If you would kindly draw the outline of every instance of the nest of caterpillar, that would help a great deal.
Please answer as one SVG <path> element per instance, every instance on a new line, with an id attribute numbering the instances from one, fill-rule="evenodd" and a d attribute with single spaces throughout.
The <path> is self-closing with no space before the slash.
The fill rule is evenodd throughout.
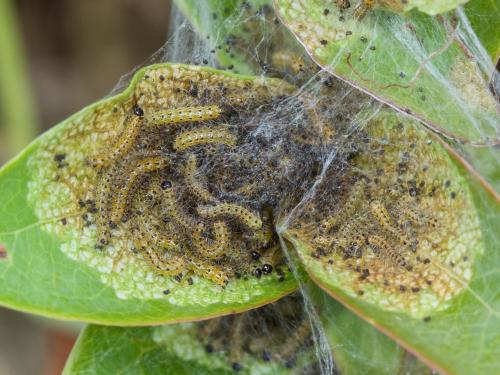
<path id="1" fill-rule="evenodd" d="M 150 72 L 135 90 L 139 93 L 124 109 L 122 126 L 109 136 L 105 146 L 87 159 L 87 164 L 94 170 L 96 181 L 89 203 L 94 214 L 97 233 L 96 248 L 103 250 L 112 247 L 115 251 L 115 263 L 119 264 L 121 257 L 131 252 L 145 261 L 160 275 L 181 277 L 190 272 L 224 286 L 232 278 L 253 276 L 259 278 L 279 268 L 283 260 L 274 227 L 277 213 L 283 214 L 299 200 L 319 172 L 319 149 L 305 139 L 311 136 L 308 124 L 312 115 L 296 109 L 303 107 L 303 102 L 288 95 L 293 90 L 288 86 L 275 91 L 251 81 L 242 82 L 204 71 L 191 72 L 187 70 L 181 75 L 164 68 Z"/>
<path id="2" fill-rule="evenodd" d="M 236 315 L 209 320 L 198 324 L 197 338 L 205 345 L 206 352 L 212 355 L 225 354 L 229 366 L 236 371 L 245 369 L 245 362 L 249 360 L 265 362 L 274 362 L 288 368 L 298 367 L 298 371 L 303 374 L 313 374 L 319 371 L 318 362 L 312 359 L 307 359 L 307 353 L 313 346 L 313 337 L 310 320 L 307 316 L 301 296 L 295 293 L 274 303 L 252 311 Z"/>
<path id="3" fill-rule="evenodd" d="M 368 123 L 359 136 L 360 147 L 347 158 L 342 158 L 343 152 L 339 150 L 338 155 L 325 170 L 324 177 L 316 188 L 315 194 L 291 220 L 290 234 L 292 238 L 307 244 L 308 251 L 303 253 L 306 261 L 324 271 L 331 284 L 339 286 L 348 293 L 392 310 L 402 310 L 416 316 L 423 316 L 436 309 L 444 308 L 447 301 L 460 292 L 471 279 L 474 260 L 481 248 L 478 218 L 473 207 L 469 190 L 444 150 L 432 137 L 410 120 L 383 112 Z"/>

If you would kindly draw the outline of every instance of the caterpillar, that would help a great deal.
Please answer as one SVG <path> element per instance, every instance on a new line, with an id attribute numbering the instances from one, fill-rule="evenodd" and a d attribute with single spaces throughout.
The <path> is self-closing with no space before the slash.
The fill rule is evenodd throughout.
<path id="1" fill-rule="evenodd" d="M 354 10 L 353 16 L 359 21 L 361 21 L 366 15 L 368 11 L 374 7 L 375 1 L 376 0 L 362 0 Z"/>
<path id="2" fill-rule="evenodd" d="M 215 236 L 215 240 L 210 243 L 207 239 L 203 237 L 201 230 L 195 230 L 192 235 L 195 246 L 201 254 L 205 257 L 212 259 L 218 258 L 223 255 L 226 251 L 228 247 L 229 243 L 229 232 L 226 224 L 222 221 L 216 221 L 213 225 L 213 231 Z"/>
<path id="3" fill-rule="evenodd" d="M 157 111 L 146 116 L 149 125 L 157 125 L 174 124 L 186 122 L 199 122 L 217 118 L 221 115 L 222 111 L 220 107 L 216 105 L 209 106 L 189 107 Z"/>
<path id="4" fill-rule="evenodd" d="M 360 232 L 359 228 L 363 228 L 363 221 L 358 218 L 355 218 L 349 222 L 344 225 L 338 233 L 337 242 L 338 240 L 339 245 L 345 249 L 349 249 L 353 248 L 356 254 L 365 246 L 366 241 L 364 233 Z"/>
<path id="5" fill-rule="evenodd" d="M 408 264 L 406 260 L 403 256 L 399 254 L 381 237 L 376 235 L 368 236 L 368 242 L 370 246 L 374 247 L 379 250 L 384 252 L 385 255 L 393 262 L 401 267 L 408 268 Z"/>
<path id="6" fill-rule="evenodd" d="M 188 258 L 189 262 L 188 266 L 190 270 L 199 275 L 207 279 L 212 281 L 220 286 L 226 286 L 229 280 L 229 274 L 220 267 L 216 266 L 197 258 L 192 256 Z"/>
<path id="7" fill-rule="evenodd" d="M 231 216 L 236 218 L 249 228 L 255 230 L 261 229 L 263 223 L 259 215 L 237 204 L 231 203 L 221 203 L 214 206 L 198 206 L 198 213 L 202 216 L 210 218 L 221 216 Z"/>
<path id="8" fill-rule="evenodd" d="M 207 202 L 217 201 L 213 196 L 203 185 L 197 178 L 197 159 L 195 154 L 189 154 L 186 166 L 184 170 L 186 184 L 191 193 L 202 201 Z"/>
<path id="9" fill-rule="evenodd" d="M 129 175 L 125 171 L 125 182 L 123 186 L 114 193 L 114 198 L 111 213 L 111 221 L 116 224 L 117 223 L 124 218 L 127 203 L 129 200 L 130 193 L 139 178 L 145 174 L 157 171 L 167 166 L 170 159 L 162 156 L 156 157 L 149 157 L 141 160 L 134 165 Z"/>
<path id="10" fill-rule="evenodd" d="M 110 234 L 108 229 L 110 208 L 108 204 L 113 184 L 119 172 L 118 166 L 113 166 L 113 167 L 103 172 L 96 190 L 96 205 L 98 209 L 98 213 L 96 216 L 96 223 L 99 247 L 100 246 L 107 244 Z"/>
<path id="11" fill-rule="evenodd" d="M 143 123 L 143 116 L 134 116 L 130 122 L 126 127 L 121 135 L 112 147 L 110 152 L 106 154 L 102 155 L 95 156 L 90 159 L 90 164 L 96 168 L 101 169 L 106 167 L 110 165 L 114 160 L 118 159 L 124 155 L 128 151 L 132 148 Z"/>
<path id="12" fill-rule="evenodd" d="M 356 182 L 346 201 L 343 205 L 341 210 L 338 212 L 322 221 L 320 228 L 323 232 L 327 232 L 331 230 L 337 223 L 341 222 L 354 213 L 360 202 L 362 197 L 361 195 L 366 184 L 364 180 Z"/>
<path id="13" fill-rule="evenodd" d="M 166 253 L 162 256 L 160 254 L 161 250 L 157 249 L 155 241 L 155 234 L 157 234 L 151 226 L 147 226 L 146 232 L 149 238 L 145 238 L 145 234 L 136 228 L 132 230 L 134 237 L 134 244 L 139 251 L 143 256 L 144 260 L 148 262 L 155 270 L 158 273 L 165 276 L 174 276 L 186 269 L 186 261 L 181 257 L 176 256 L 168 259 L 165 257 Z M 177 245 L 172 241 L 167 245 L 177 249 Z"/>
<path id="14" fill-rule="evenodd" d="M 183 227 L 189 231 L 195 230 L 199 230 L 203 229 L 203 224 L 199 221 L 192 217 L 183 210 L 179 205 L 176 198 L 175 189 L 169 181 L 165 181 L 161 184 L 163 200 L 162 202 L 167 216 Z"/>
<path id="15" fill-rule="evenodd" d="M 300 348 L 311 334 L 311 324 L 308 318 L 304 318 L 300 324 L 295 331 L 294 335 L 288 337 L 278 355 L 277 354 L 278 359 L 287 361 L 292 360 Z"/>
<path id="16" fill-rule="evenodd" d="M 173 145 L 174 150 L 179 151 L 183 151 L 189 148 L 203 144 L 223 144 L 230 147 L 235 147 L 237 139 L 235 135 L 230 132 L 227 128 L 204 127 L 197 129 L 183 132 L 175 137 Z"/>
<path id="17" fill-rule="evenodd" d="M 233 369 L 237 368 L 238 369 L 242 367 L 239 363 L 241 360 L 242 355 L 243 339 L 243 330 L 245 321 L 243 313 L 235 316 L 231 326 L 230 333 L 230 344 L 229 359 L 232 363 Z"/>
<path id="18" fill-rule="evenodd" d="M 412 242 L 405 232 L 395 225 L 389 213 L 384 205 L 379 200 L 375 200 L 370 203 L 370 209 L 373 215 L 377 220 L 384 230 L 395 236 L 403 245 L 407 246 L 411 246 Z"/>
<path id="19" fill-rule="evenodd" d="M 262 225 L 261 229 L 255 233 L 255 238 L 264 248 L 268 245 L 272 239 L 274 233 L 274 229 L 272 221 L 272 214 L 271 210 L 265 210 L 263 214 Z"/>

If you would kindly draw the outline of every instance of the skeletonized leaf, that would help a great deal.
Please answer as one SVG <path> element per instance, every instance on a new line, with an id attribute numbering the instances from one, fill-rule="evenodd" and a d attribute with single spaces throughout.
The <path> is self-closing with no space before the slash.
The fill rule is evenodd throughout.
<path id="1" fill-rule="evenodd" d="M 355 4 L 344 10 L 326 0 L 300 1 L 274 0 L 275 8 L 279 16 L 304 46 L 313 59 L 326 70 L 388 104 L 421 120 L 431 128 L 448 137 L 467 143 L 482 145 L 499 144 L 498 127 L 500 123 L 497 104 L 486 85 L 488 77 L 484 77 L 472 55 L 457 35 L 462 32 L 460 23 L 446 17 L 432 17 L 413 11 L 404 16 L 381 10 L 372 10 L 361 19 L 355 15 Z"/>
<path id="2" fill-rule="evenodd" d="M 246 177 L 266 184 L 266 179 L 249 174 L 238 176 L 238 170 L 248 162 L 244 153 L 236 153 L 236 162 L 226 155 L 244 132 L 237 124 L 258 116 L 260 107 L 265 112 L 266 104 L 293 92 L 293 87 L 281 81 L 239 76 L 206 68 L 164 64 L 145 67 L 135 74 L 129 87 L 122 93 L 87 107 L 40 137 L 0 171 L 0 244 L 3 257 L 0 261 L 0 300 L 3 305 L 22 310 L 56 317 L 111 324 L 145 324 L 200 319 L 245 310 L 275 300 L 297 288 L 295 280 L 278 265 L 268 216 L 237 202 L 225 205 L 221 191 L 226 188 L 230 196 L 234 184 L 250 198 L 259 188 L 258 184 L 247 187 Z M 274 272 L 257 277 L 251 273 L 266 261 L 274 265 Z M 247 244 L 260 251 L 258 260 L 253 259 Z M 259 250 L 265 243 L 269 250 Z"/>
<path id="3" fill-rule="evenodd" d="M 333 160 L 311 198 L 288 224 L 283 233 L 295 246 L 310 275 L 319 285 L 354 311 L 412 351 L 434 368 L 454 374 L 491 373 L 499 365 L 494 353 L 499 342 L 500 315 L 494 286 L 499 282 L 497 246 L 499 239 L 494 228 L 500 216 L 500 204 L 491 189 L 487 191 L 439 140 L 407 118 L 383 111 L 366 124 L 363 130 L 365 139 L 363 148 L 350 160 L 343 173 L 338 171 L 338 162 Z"/>

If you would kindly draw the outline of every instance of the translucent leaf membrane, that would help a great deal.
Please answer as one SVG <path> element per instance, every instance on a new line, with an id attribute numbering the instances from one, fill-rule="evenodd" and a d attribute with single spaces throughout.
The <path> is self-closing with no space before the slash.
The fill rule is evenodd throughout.
<path id="1" fill-rule="evenodd" d="M 421 120 L 431 128 L 450 138 L 475 145 L 491 145 L 499 143 L 498 132 L 500 121 L 497 103 L 488 88 L 489 70 L 482 73 L 483 65 L 459 36 L 472 30 L 464 30 L 464 23 L 452 16 L 432 17 L 413 11 L 403 16 L 382 10 L 373 10 L 361 15 L 357 14 L 359 2 L 353 2 L 349 8 L 327 0 L 303 1 L 276 0 L 274 4 L 279 16 L 304 46 L 313 59 L 326 70 L 388 104 Z"/>
<path id="2" fill-rule="evenodd" d="M 499 338 L 500 315 L 494 286 L 498 281 L 498 238 L 494 228 L 500 216 L 499 200 L 488 186 L 486 190 L 464 167 L 447 145 L 406 117 L 382 110 L 364 124 L 357 136 L 360 147 L 352 152 L 352 145 L 337 148 L 324 166 L 316 185 L 290 215 L 278 225 L 280 233 L 292 242 L 309 275 L 325 290 L 358 314 L 392 337 L 434 368 L 447 373 L 466 374 L 475 372 L 492 373 L 499 364 L 494 354 Z M 478 348 L 473 357 L 469 355 L 471 348 Z"/>
<path id="3" fill-rule="evenodd" d="M 90 326 L 81 335 L 66 367 L 64 374 L 80 374 L 84 373 L 101 374 L 126 370 L 130 373 L 199 374 L 239 373 L 244 374 L 317 374 L 321 372 L 315 352 L 313 331 L 300 294 L 294 294 L 270 305 L 249 312 L 199 323 L 188 323 L 150 328 L 115 328 Z M 414 360 L 392 341 L 327 297 L 328 311 L 337 314 L 340 322 L 334 327 L 327 327 L 327 331 L 332 333 L 333 354 L 338 361 L 335 365 L 335 373 L 348 374 L 393 374 L 403 367 L 408 374 L 425 374 L 426 372 L 410 370 Z M 354 338 L 348 334 L 353 325 L 360 331 Z M 345 339 L 342 344 L 337 340 L 339 336 Z"/>
<path id="4" fill-rule="evenodd" d="M 123 93 L 87 107 L 41 137 L 1 171 L 0 242 L 2 250 L 0 301 L 7 306 L 52 316 L 113 324 L 143 324 L 197 319 L 244 310 L 270 302 L 294 290 L 297 285 L 286 269 L 273 228 L 273 210 L 280 204 L 277 191 L 286 188 L 286 181 L 294 178 L 306 179 L 296 167 L 297 144 L 289 144 L 288 170 L 268 169 L 272 153 L 263 153 L 265 137 L 258 137 L 258 128 L 277 104 L 294 92 L 294 87 L 281 81 L 250 78 L 198 67 L 162 64 L 146 67 L 135 74 L 129 87 Z M 286 158 L 288 152 L 276 147 L 275 152 Z"/>

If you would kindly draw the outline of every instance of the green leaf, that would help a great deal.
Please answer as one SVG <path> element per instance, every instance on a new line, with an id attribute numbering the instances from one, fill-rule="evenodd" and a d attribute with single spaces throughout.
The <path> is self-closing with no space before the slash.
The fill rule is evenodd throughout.
<path id="1" fill-rule="evenodd" d="M 163 64 L 150 66 L 136 72 L 129 87 L 120 94 L 91 105 L 63 122 L 39 138 L 0 171 L 0 259 L 0 303 L 8 307 L 58 318 L 109 324 L 134 325 L 192 320 L 242 311 L 271 302 L 296 289 L 297 283 L 289 273 L 265 275 L 261 278 L 249 277 L 231 279 L 225 288 L 211 281 L 219 277 L 217 266 L 207 263 L 188 269 L 197 273 L 191 278 L 185 276 L 179 283 L 171 276 L 161 276 L 155 270 L 163 260 L 147 262 L 150 252 L 142 252 L 155 247 L 139 248 L 140 255 L 132 253 L 138 249 L 130 246 L 144 239 L 144 233 L 133 228 L 125 230 L 125 226 L 134 224 L 134 218 L 114 229 L 111 224 L 103 223 L 99 231 L 99 220 L 106 221 L 108 202 L 99 209 L 95 189 L 111 189 L 117 195 L 125 185 L 107 185 L 106 181 L 121 180 L 119 175 L 104 179 L 108 172 L 93 165 L 96 155 L 110 155 L 108 150 L 116 150 L 121 143 L 115 139 L 139 104 L 147 116 L 160 108 L 192 107 L 206 102 L 208 93 L 209 103 L 220 105 L 224 112 L 229 105 L 233 114 L 243 114 L 247 109 L 255 116 L 254 108 L 277 96 L 292 93 L 293 87 L 278 80 L 239 76 L 206 68 Z M 146 135 L 141 144 L 135 147 L 148 149 L 147 141 L 167 139 Z M 109 229 L 112 233 L 110 246 L 102 245 L 100 241 Z M 149 210 L 134 198 L 127 207 Z M 243 257 L 239 266 L 250 267 L 250 254 L 247 261 Z M 127 177 L 133 172 L 121 171 Z M 263 252 L 262 262 L 268 256 Z M 182 111 L 172 116 L 182 116 Z"/>
<path id="2" fill-rule="evenodd" d="M 446 17 L 433 17 L 414 11 L 404 15 L 378 10 L 370 11 L 361 21 L 353 15 L 354 4 L 347 10 L 341 10 L 329 0 L 305 1 L 275 0 L 276 13 L 305 47 L 310 56 L 324 69 L 386 103 L 422 121 L 432 129 L 450 138 L 478 145 L 499 144 L 497 130 L 500 123 L 496 102 L 488 89 L 486 79 L 464 45 L 455 37 L 454 22 Z"/>
<path id="3" fill-rule="evenodd" d="M 177 355 L 171 346 L 167 349 L 165 345 L 156 338 L 160 330 L 170 329 L 176 333 L 175 341 L 183 344 L 190 337 L 189 326 L 182 324 L 166 328 L 153 327 L 133 328 L 126 328 L 99 326 L 88 326 L 81 334 L 62 373 L 66 375 L 101 374 L 180 374 L 233 374 L 231 370 L 227 368 L 214 366 L 210 363 L 197 361 L 196 354 L 200 354 L 198 349 L 193 348 L 191 355 L 193 359 L 187 359 Z"/>
<path id="4" fill-rule="evenodd" d="M 416 375 L 433 374 L 431 370 L 425 365 L 391 339 L 380 332 L 364 320 L 358 317 L 348 309 L 315 286 L 307 289 L 320 315 L 323 330 L 331 347 L 333 357 L 336 367 L 341 374 L 356 375 L 366 375 L 399 374 Z"/>
<path id="5" fill-rule="evenodd" d="M 393 338 L 434 368 L 445 373 L 462 374 L 494 374 L 500 365 L 496 350 L 500 341 L 500 309 L 496 285 L 500 282 L 498 245 L 500 238 L 496 228 L 500 215 L 499 199 L 490 187 L 486 186 L 467 170 L 451 148 L 407 118 L 382 111 L 365 126 L 366 144 L 345 169 L 346 173 L 333 177 L 326 171 L 313 196 L 282 232 L 294 245 L 310 276 L 325 290 L 364 319 Z"/>
<path id="6" fill-rule="evenodd" d="M 471 25 L 475 33 L 488 52 L 494 64 L 496 64 L 500 58 L 500 17 L 498 16 L 500 13 L 500 0 L 471 0 L 464 6 L 464 10 Z"/>
<path id="7" fill-rule="evenodd" d="M 300 352 L 291 371 L 276 356 L 285 345 L 285 341 L 294 333 L 289 329 L 302 318 L 300 300 L 295 297 L 283 299 L 274 304 L 242 314 L 215 319 L 206 322 L 190 323 L 143 328 L 116 328 L 96 326 L 89 326 L 83 331 L 66 365 L 64 374 L 103 374 L 124 372 L 133 374 L 138 373 L 157 374 L 207 374 L 234 373 L 233 367 L 238 366 L 240 374 L 280 374 L 297 373 L 313 359 L 312 352 Z M 262 358 L 264 352 L 268 353 L 266 359 Z"/>
<path id="8" fill-rule="evenodd" d="M 294 338 L 293 327 L 305 318 L 303 301 L 296 294 L 266 307 L 232 317 L 225 317 L 205 322 L 142 328 L 121 328 L 90 326 L 83 331 L 66 365 L 64 374 L 90 374 L 125 373 L 201 374 L 224 373 L 231 370 L 235 354 L 244 347 L 245 352 L 237 362 L 242 368 L 240 374 L 318 373 L 319 367 L 310 367 L 318 358 L 316 349 L 307 344 L 302 348 L 293 368 L 287 369 L 279 355 L 287 344 L 288 337 Z M 322 328 L 332 348 L 336 370 L 343 374 L 394 374 L 403 370 L 407 375 L 430 374 L 430 370 L 395 343 L 318 289 L 314 287 L 314 301 L 322 313 Z M 238 319 L 247 317 L 242 328 L 236 333 Z M 217 337 L 223 337 L 228 342 L 222 343 Z M 263 351 L 267 352 L 267 362 L 263 358 Z"/>

